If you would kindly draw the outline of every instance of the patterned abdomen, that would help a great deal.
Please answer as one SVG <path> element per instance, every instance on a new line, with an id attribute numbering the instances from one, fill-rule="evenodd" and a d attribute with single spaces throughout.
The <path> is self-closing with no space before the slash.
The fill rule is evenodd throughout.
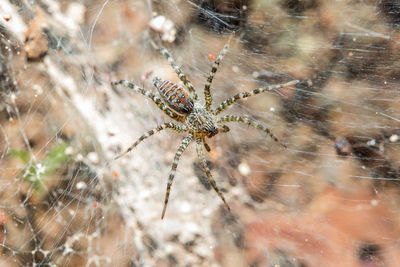
<path id="1" fill-rule="evenodd" d="M 186 114 L 190 113 L 193 109 L 193 101 L 185 89 L 169 81 L 162 81 L 156 77 L 154 80 L 154 84 L 158 89 L 160 94 L 170 108 L 182 114 Z"/>

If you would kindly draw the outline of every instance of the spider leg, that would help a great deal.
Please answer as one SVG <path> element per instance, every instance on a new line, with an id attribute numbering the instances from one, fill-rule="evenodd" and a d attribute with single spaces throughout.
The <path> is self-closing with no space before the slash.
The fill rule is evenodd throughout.
<path id="1" fill-rule="evenodd" d="M 212 103 L 212 96 L 210 90 L 211 85 L 214 77 L 223 58 L 227 52 L 229 48 L 229 44 L 233 36 L 232 34 L 219 54 L 212 66 L 211 71 L 207 79 L 207 81 L 204 88 L 204 92 L 206 104 L 206 109 L 209 111 Z"/>
<path id="2" fill-rule="evenodd" d="M 256 121 L 245 117 L 232 115 L 227 115 L 218 119 L 219 124 L 220 123 L 233 122 L 242 122 L 249 125 L 261 130 L 267 133 L 273 140 L 281 145 L 286 148 L 287 148 L 287 146 L 281 142 L 278 138 L 273 135 L 273 134 L 268 128 Z"/>
<path id="3" fill-rule="evenodd" d="M 204 146 L 207 152 L 210 152 L 211 150 L 210 146 L 206 143 L 205 139 L 203 136 L 202 141 Z"/>
<path id="4" fill-rule="evenodd" d="M 283 84 L 273 85 L 270 86 L 257 88 L 249 92 L 242 92 L 235 95 L 229 98 L 224 101 L 216 108 L 215 113 L 216 114 L 218 114 L 226 109 L 232 105 L 232 104 L 241 99 L 247 98 L 254 95 L 265 92 L 273 90 L 276 90 L 285 87 L 294 85 L 300 82 L 299 80 L 294 80 Z"/>
<path id="5" fill-rule="evenodd" d="M 168 50 L 164 48 L 159 48 L 157 45 L 153 44 L 153 46 L 161 52 L 167 60 L 168 62 L 172 67 L 178 76 L 178 77 L 184 84 L 188 89 L 191 95 L 194 100 L 198 100 L 198 97 L 195 91 L 194 87 L 190 81 L 188 80 L 186 76 L 175 62 Z"/>
<path id="6" fill-rule="evenodd" d="M 230 211 L 230 208 L 225 199 L 222 193 L 218 188 L 214 179 L 213 178 L 211 173 L 207 165 L 206 160 L 202 146 L 202 141 L 199 137 L 197 140 L 196 138 L 196 149 L 198 156 L 199 159 L 205 173 L 211 185 L 221 199 L 228 210 Z"/>
<path id="7" fill-rule="evenodd" d="M 190 132 L 189 134 L 185 136 L 185 137 L 178 148 L 178 149 L 175 155 L 172 166 L 167 185 L 166 193 L 165 198 L 164 205 L 161 217 L 161 219 L 163 219 L 165 214 L 169 198 L 171 186 L 173 181 L 178 164 L 180 157 L 185 150 L 191 142 L 193 140 L 193 136 Z"/>
<path id="8" fill-rule="evenodd" d="M 187 130 L 186 126 L 182 125 L 179 125 L 172 122 L 167 122 L 169 123 L 165 123 L 149 131 L 145 134 L 140 137 L 139 138 L 136 142 L 131 145 L 126 151 L 114 158 L 115 160 L 121 158 L 132 150 L 140 143 L 144 140 L 153 135 L 163 130 L 168 128 L 178 132 L 183 132 Z"/>
<path id="9" fill-rule="evenodd" d="M 222 125 L 219 129 L 219 132 L 224 133 L 231 131 L 229 130 L 231 129 L 227 126 L 226 125 Z"/>
<path id="10" fill-rule="evenodd" d="M 180 115 L 175 112 L 162 102 L 162 100 L 156 96 L 151 92 L 144 89 L 138 86 L 133 83 L 126 80 L 121 80 L 119 81 L 111 82 L 111 86 L 123 85 L 125 87 L 132 89 L 136 92 L 141 94 L 149 98 L 156 104 L 158 108 L 164 112 L 167 115 L 173 119 L 180 121 L 184 120 L 183 116 Z"/>
<path id="11" fill-rule="evenodd" d="M 225 133 L 230 131 L 230 128 L 228 126 L 224 125 L 222 125 L 219 129 L 218 127 L 218 132 L 221 133 Z M 206 143 L 205 137 L 203 137 L 202 140 L 204 146 L 207 152 L 210 152 L 211 150 L 210 146 Z"/>

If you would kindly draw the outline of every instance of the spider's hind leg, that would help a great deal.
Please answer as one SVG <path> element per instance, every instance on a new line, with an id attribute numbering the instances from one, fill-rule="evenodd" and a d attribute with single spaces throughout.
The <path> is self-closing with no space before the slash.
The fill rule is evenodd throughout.
<path id="1" fill-rule="evenodd" d="M 198 100 L 198 97 L 193 85 L 187 78 L 186 76 L 175 62 L 168 50 L 165 48 L 159 47 L 154 43 L 153 42 L 153 46 L 160 51 L 174 70 L 178 76 L 178 77 L 188 89 L 191 95 L 194 100 Z"/>
<path id="2" fill-rule="evenodd" d="M 136 92 L 141 94 L 149 98 L 156 104 L 158 108 L 164 112 L 167 115 L 173 119 L 180 121 L 183 121 L 183 117 L 172 110 L 162 102 L 162 100 L 156 96 L 151 92 L 144 89 L 138 86 L 133 83 L 126 80 L 119 80 L 121 81 L 117 81 L 111 82 L 111 85 L 114 89 L 116 85 L 121 85 L 127 88 L 129 88 Z"/>
<path id="3" fill-rule="evenodd" d="M 215 181 L 212 176 L 211 172 L 207 165 L 205 155 L 204 157 L 204 152 L 202 148 L 202 140 L 198 138 L 197 140 L 196 138 L 196 149 L 198 156 L 199 159 L 204 171 L 206 174 L 207 178 L 209 181 L 211 185 L 223 202 L 226 208 L 230 211 L 230 208 L 225 199 L 222 193 L 218 188 Z"/>

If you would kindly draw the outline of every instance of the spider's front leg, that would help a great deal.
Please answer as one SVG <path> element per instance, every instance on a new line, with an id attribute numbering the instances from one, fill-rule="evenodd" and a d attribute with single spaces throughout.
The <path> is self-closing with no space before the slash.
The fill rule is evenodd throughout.
<path id="1" fill-rule="evenodd" d="M 219 132 L 224 133 L 231 131 L 229 130 L 231 129 L 227 126 L 226 125 L 222 125 L 219 129 Z"/>
<path id="2" fill-rule="evenodd" d="M 300 82 L 299 80 L 294 80 L 283 84 L 273 85 L 265 87 L 257 88 L 249 92 L 242 92 L 235 95 L 229 98 L 224 101 L 215 109 L 215 113 L 216 115 L 223 111 L 229 107 L 234 103 L 241 99 L 247 98 L 251 96 L 259 94 L 265 92 L 275 90 L 286 87 L 294 85 Z"/>
<path id="3" fill-rule="evenodd" d="M 287 148 L 287 146 L 281 142 L 278 138 L 273 135 L 273 134 L 268 128 L 254 120 L 245 117 L 232 115 L 227 115 L 218 119 L 218 123 L 235 122 L 241 122 L 261 130 L 267 133 L 273 140 L 281 145 L 285 148 Z"/>
<path id="4" fill-rule="evenodd" d="M 210 146 L 206 143 L 205 138 L 204 136 L 202 139 L 202 141 L 204 146 L 207 152 L 210 152 L 211 150 Z"/>
<path id="5" fill-rule="evenodd" d="M 185 137 L 178 148 L 178 149 L 175 155 L 172 166 L 167 185 L 167 188 L 165 198 L 164 205 L 161 217 L 161 219 L 163 219 L 165 214 L 169 198 L 170 192 L 170 191 L 175 174 L 178 164 L 180 158 L 182 154 L 188 146 L 192 141 L 193 140 L 193 136 L 190 132 L 189 134 L 185 136 Z"/>
<path id="6" fill-rule="evenodd" d="M 215 181 L 212 176 L 211 172 L 207 165 L 206 160 L 202 146 L 202 140 L 199 138 L 197 138 L 196 141 L 196 149 L 198 156 L 199 159 L 204 171 L 205 172 L 208 179 L 208 180 L 213 188 L 221 199 L 228 210 L 230 211 L 230 208 L 225 199 L 222 193 L 218 188 Z"/>
<path id="7" fill-rule="evenodd" d="M 218 132 L 221 133 L 225 133 L 230 131 L 230 128 L 228 126 L 224 125 L 222 125 L 222 126 L 218 128 Z M 207 152 L 210 152 L 211 150 L 210 146 L 207 143 L 205 139 L 205 137 L 203 137 L 202 140 L 204 146 Z"/>
<path id="8" fill-rule="evenodd" d="M 177 132 L 182 132 L 187 131 L 187 130 L 186 126 L 182 125 L 180 125 L 170 122 L 166 123 L 165 123 L 149 131 L 145 134 L 140 137 L 139 138 L 136 142 L 129 147 L 126 151 L 119 155 L 115 157 L 115 160 L 120 158 L 122 157 L 131 151 L 140 143 L 144 140 L 153 135 L 163 130 L 168 128 L 173 130 Z"/>

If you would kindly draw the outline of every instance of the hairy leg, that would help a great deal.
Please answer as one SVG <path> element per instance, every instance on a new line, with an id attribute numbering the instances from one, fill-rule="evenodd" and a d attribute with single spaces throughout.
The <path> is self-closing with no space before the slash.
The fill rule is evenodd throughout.
<path id="1" fill-rule="evenodd" d="M 249 125 L 261 130 L 267 133 L 273 140 L 281 145 L 286 148 L 287 148 L 287 146 L 281 142 L 278 138 L 273 135 L 273 134 L 268 128 L 256 121 L 245 117 L 232 115 L 227 115 L 218 119 L 219 124 L 220 123 L 233 122 L 242 122 Z"/>
<path id="2" fill-rule="evenodd" d="M 186 126 L 182 125 L 179 125 L 172 122 L 167 122 L 169 123 L 165 123 L 149 131 L 145 134 L 140 137 L 139 138 L 136 142 L 129 147 L 126 151 L 114 158 L 117 159 L 118 159 L 122 157 L 128 153 L 132 150 L 140 143 L 144 140 L 153 135 L 163 130 L 168 128 L 178 132 L 183 132 L 187 130 Z"/>
<path id="3" fill-rule="evenodd" d="M 218 114 L 226 109 L 232 105 L 232 104 L 241 99 L 247 98 L 254 95 L 265 92 L 278 89 L 285 87 L 294 85 L 300 82 L 299 80 L 294 80 L 283 84 L 273 85 L 265 87 L 258 88 L 253 90 L 249 92 L 242 92 L 235 95 L 229 98 L 224 101 L 216 108 L 215 113 L 216 114 Z"/>
<path id="4" fill-rule="evenodd" d="M 170 192 L 170 191 L 175 174 L 178 164 L 180 157 L 185 150 L 191 142 L 193 140 L 193 136 L 190 132 L 189 134 L 185 136 L 185 137 L 178 148 L 178 149 L 175 155 L 172 166 L 167 185 L 166 193 L 165 197 L 163 210 L 162 212 L 161 219 L 163 219 L 165 214 L 169 198 Z"/>
<path id="5" fill-rule="evenodd" d="M 230 131 L 229 127 L 225 125 L 222 125 L 218 130 L 219 133 L 225 133 Z M 205 137 L 203 137 L 202 140 L 204 146 L 207 152 L 210 152 L 211 150 L 210 146 L 207 143 Z"/>
<path id="6" fill-rule="evenodd" d="M 233 36 L 232 34 L 219 54 L 217 58 L 213 64 L 212 67 L 211 71 L 207 79 L 207 81 L 204 88 L 204 92 L 206 104 L 206 109 L 209 111 L 212 103 L 212 96 L 210 90 L 211 85 L 214 77 L 222 60 L 229 48 L 229 44 Z"/>
<path id="7" fill-rule="evenodd" d="M 231 129 L 227 126 L 226 125 L 222 125 L 219 129 L 219 132 L 224 133 L 231 131 L 229 130 Z"/>
<path id="8" fill-rule="evenodd" d="M 199 138 L 197 139 L 196 140 L 196 148 L 198 156 L 199 159 L 205 173 L 211 185 L 221 199 L 228 210 L 230 210 L 230 208 L 225 199 L 222 193 L 218 188 L 214 179 L 213 178 L 211 173 L 207 165 L 206 160 L 202 146 L 203 141 Z"/>
<path id="9" fill-rule="evenodd" d="M 163 103 L 161 99 L 156 96 L 151 92 L 147 91 L 131 82 L 130 82 L 126 80 L 119 80 L 121 81 L 112 82 L 111 85 L 113 86 L 122 85 L 125 87 L 132 89 L 136 92 L 141 94 L 151 99 L 157 106 L 160 109 L 167 115 L 173 119 L 180 121 L 184 121 L 183 117 L 172 110 L 165 104 Z"/>
<path id="10" fill-rule="evenodd" d="M 168 51 L 167 49 L 158 47 L 155 43 L 152 43 L 154 47 L 160 51 L 164 56 L 172 67 L 178 76 L 178 78 L 182 81 L 189 91 L 191 95 L 194 100 L 198 100 L 198 97 L 195 91 L 194 87 L 190 81 L 188 80 L 186 76 L 175 62 L 171 55 Z"/>
<path id="11" fill-rule="evenodd" d="M 203 137 L 202 140 L 204 146 L 207 152 L 210 152 L 211 150 L 210 146 L 206 143 L 205 137 Z"/>

